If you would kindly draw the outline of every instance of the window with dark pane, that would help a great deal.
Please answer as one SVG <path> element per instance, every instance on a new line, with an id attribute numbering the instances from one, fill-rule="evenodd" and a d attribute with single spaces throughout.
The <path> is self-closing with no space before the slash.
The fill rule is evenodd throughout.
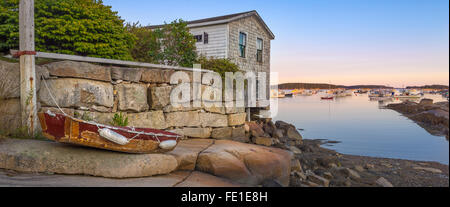
<path id="1" fill-rule="evenodd" d="M 195 38 L 197 42 L 202 42 L 202 35 L 194 35 L 194 40 Z"/>
<path id="2" fill-rule="evenodd" d="M 204 44 L 208 44 L 209 40 L 208 33 L 204 32 L 203 37 L 204 35 Z"/>
<path id="3" fill-rule="evenodd" d="M 245 33 L 241 32 L 239 34 L 239 47 L 240 57 L 241 57 L 245 58 L 246 46 L 247 39 L 247 35 Z"/>
<path id="4" fill-rule="evenodd" d="M 256 53 L 257 62 L 262 62 L 263 58 L 262 59 L 263 55 L 263 40 L 261 38 L 257 38 L 257 55 Z"/>

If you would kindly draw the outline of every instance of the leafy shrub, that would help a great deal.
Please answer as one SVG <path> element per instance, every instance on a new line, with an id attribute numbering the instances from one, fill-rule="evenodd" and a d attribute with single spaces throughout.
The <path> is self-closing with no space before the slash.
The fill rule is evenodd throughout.
<path id="1" fill-rule="evenodd" d="M 196 40 L 190 32 L 186 22 L 180 19 L 179 20 L 175 20 L 169 24 L 165 24 L 161 29 L 156 29 L 155 31 L 157 35 L 161 35 L 162 38 L 161 45 L 163 49 L 163 59 L 164 63 L 170 65 L 177 65 L 185 67 L 192 67 L 196 59 L 197 59 L 196 46 L 195 47 Z"/>
<path id="2" fill-rule="evenodd" d="M 132 60 L 129 49 L 134 45 L 134 36 L 127 32 L 123 24 L 124 22 L 116 13 L 112 11 L 110 6 L 105 6 L 101 0 L 35 0 L 35 19 L 36 51 L 50 52 L 115 59 Z M 9 49 L 17 49 L 19 41 L 19 29 L 18 8 L 19 0 L 0 0 L 0 52 L 7 53 Z"/>
<path id="3" fill-rule="evenodd" d="M 123 127 L 128 126 L 128 117 L 127 117 L 120 112 L 121 113 L 118 113 L 114 114 L 114 116 L 111 122 L 111 125 L 116 126 L 121 126 Z"/>
<path id="4" fill-rule="evenodd" d="M 204 70 L 205 69 L 211 70 L 220 74 L 222 78 L 223 80 L 226 72 L 237 72 L 239 71 L 239 67 L 228 59 L 224 59 L 208 58 L 202 56 L 200 57 L 199 57 L 197 61 L 201 66 Z"/>
<path id="5" fill-rule="evenodd" d="M 195 45 L 196 41 L 191 33 L 190 33 L 186 23 L 182 19 L 176 20 L 159 28 L 152 30 L 151 28 L 142 26 L 137 23 L 128 23 L 126 27 L 128 31 L 136 37 L 136 42 L 133 48 L 131 48 L 131 54 L 136 61 L 146 62 L 158 64 L 162 64 L 188 67 L 192 67 L 197 57 L 196 49 Z"/>

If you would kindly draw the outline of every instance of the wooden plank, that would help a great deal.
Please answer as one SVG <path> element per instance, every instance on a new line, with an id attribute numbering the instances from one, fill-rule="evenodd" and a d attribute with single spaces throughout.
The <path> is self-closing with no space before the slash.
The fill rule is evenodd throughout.
<path id="1" fill-rule="evenodd" d="M 38 126 L 37 119 L 36 88 L 35 59 L 34 55 L 26 54 L 20 56 L 20 98 L 21 108 L 22 126 L 27 127 L 29 135 L 34 135 Z M 34 0 L 20 0 L 19 7 L 19 47 L 20 51 L 35 51 L 34 28 Z"/>
<path id="2" fill-rule="evenodd" d="M 165 65 L 139 62 L 127 61 L 110 59 L 102 58 L 89 57 L 83 56 L 72 55 L 52 53 L 42 52 L 37 52 L 36 57 L 40 58 L 44 58 L 62 60 L 67 60 L 85 62 L 108 64 L 118 65 L 131 66 L 147 68 L 152 68 L 165 69 L 176 70 L 193 71 L 193 68 L 182 67 Z M 10 50 L 11 55 L 13 55 L 17 53 L 19 51 L 15 50 Z M 202 72 L 211 72 L 213 71 L 207 70 L 202 70 Z"/>

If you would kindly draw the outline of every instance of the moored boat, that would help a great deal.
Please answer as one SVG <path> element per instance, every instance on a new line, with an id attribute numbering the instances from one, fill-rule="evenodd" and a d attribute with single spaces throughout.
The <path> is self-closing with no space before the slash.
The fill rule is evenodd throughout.
<path id="1" fill-rule="evenodd" d="M 321 97 L 322 100 L 332 100 L 335 98 L 332 96 L 324 96 L 326 97 Z"/>
<path id="2" fill-rule="evenodd" d="M 94 122 L 90 122 L 68 116 L 64 114 L 53 113 L 49 111 L 44 113 L 38 113 L 39 118 L 44 136 L 51 140 L 59 142 L 115 151 L 131 153 L 161 153 L 173 150 L 180 140 L 181 136 L 177 134 L 161 130 L 146 128 L 122 127 L 118 127 L 99 124 Z"/>

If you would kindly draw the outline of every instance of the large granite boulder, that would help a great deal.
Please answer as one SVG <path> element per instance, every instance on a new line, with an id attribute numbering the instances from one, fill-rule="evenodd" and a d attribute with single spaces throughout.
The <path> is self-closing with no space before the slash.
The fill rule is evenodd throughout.
<path id="1" fill-rule="evenodd" d="M 185 128 L 180 128 L 172 130 L 171 131 L 178 134 L 188 137 L 193 138 L 207 138 L 211 137 L 212 128 L 201 128 L 187 127 L 183 127 Z"/>
<path id="2" fill-rule="evenodd" d="M 142 74 L 142 70 L 144 69 L 135 68 L 131 68 L 115 67 L 111 67 L 111 76 L 113 80 L 120 80 L 132 82 L 137 83 L 140 81 Z"/>
<path id="3" fill-rule="evenodd" d="M 111 71 L 109 68 L 98 65 L 93 64 L 84 62 L 64 61 L 59 62 L 55 62 L 47 64 L 43 66 L 48 70 L 49 74 L 53 76 L 64 77 L 81 78 L 95 80 L 111 82 Z"/>
<path id="4" fill-rule="evenodd" d="M 65 108 L 69 108 L 90 107 L 94 105 L 102 106 L 112 108 L 114 103 L 113 88 L 112 84 L 98 81 L 79 79 L 65 78 L 63 79 L 50 79 L 46 80 L 49 90 L 40 90 L 38 96 L 38 100 L 41 102 L 42 106 L 49 106 L 56 107 L 56 105 L 52 99 L 50 93 L 52 94 L 59 106 Z"/>
<path id="5" fill-rule="evenodd" d="M 20 99 L 9 99 L 5 100 L 0 100 L 0 132 L 4 132 L 9 133 L 21 127 L 21 112 Z"/>
<path id="6" fill-rule="evenodd" d="M 191 139 L 187 140 L 181 140 L 177 146 L 174 150 L 166 153 L 167 155 L 171 155 L 175 157 L 177 159 L 178 165 L 177 170 L 194 170 L 195 168 L 199 153 L 207 148 L 213 144 L 214 140 L 210 139 Z"/>
<path id="7" fill-rule="evenodd" d="M 0 60 L 0 98 L 8 99 L 13 98 L 20 98 L 20 70 L 19 63 L 13 63 Z M 48 72 L 45 68 L 35 65 L 36 77 L 36 91 L 40 91 L 41 81 L 41 77 L 48 78 L 49 76 Z"/>
<path id="8" fill-rule="evenodd" d="M 163 109 L 163 107 L 168 106 L 170 103 L 170 96 L 172 88 L 171 86 L 161 86 L 159 87 L 149 87 L 148 90 L 148 102 L 150 106 L 151 109 Z"/>
<path id="9" fill-rule="evenodd" d="M 145 111 L 149 109 L 149 106 L 147 102 L 147 87 L 143 84 L 120 84 L 116 86 L 118 101 L 119 99 L 118 109 L 122 111 L 126 111 L 129 110 L 137 112 Z"/>
<path id="10" fill-rule="evenodd" d="M 261 184 L 266 181 L 275 181 L 285 186 L 289 186 L 290 168 L 291 170 L 290 163 L 292 155 L 287 151 L 276 148 L 270 148 L 226 140 L 216 140 L 212 146 L 201 152 L 198 158 L 196 168 L 197 170 L 218 176 L 230 179 L 243 184 L 256 185 Z"/>
<path id="11" fill-rule="evenodd" d="M 165 116 L 167 127 L 179 127 L 194 126 L 192 127 L 200 126 L 200 120 L 199 113 L 196 111 L 189 111 L 185 112 L 178 112 L 166 113 Z"/>
<path id="12" fill-rule="evenodd" d="M 161 111 L 148 111 L 150 112 L 132 113 L 127 113 L 128 120 L 129 122 L 129 126 L 140 127 L 146 128 L 163 129 L 167 128 L 167 125 L 165 119 L 164 113 Z"/>
<path id="13" fill-rule="evenodd" d="M 247 114 L 245 113 L 239 113 L 235 114 L 232 114 L 228 115 L 228 124 L 231 126 L 243 125 L 245 122 L 245 121 Z"/>
<path id="14" fill-rule="evenodd" d="M 227 115 L 218 114 L 212 113 L 199 113 L 199 116 L 201 124 L 204 127 L 224 127 L 228 126 L 228 120 Z"/>
<path id="15" fill-rule="evenodd" d="M 153 83 L 170 83 L 170 76 L 174 73 L 173 70 L 167 70 L 155 69 L 151 69 L 145 68 L 147 69 L 143 69 L 141 80 L 142 82 Z"/>

